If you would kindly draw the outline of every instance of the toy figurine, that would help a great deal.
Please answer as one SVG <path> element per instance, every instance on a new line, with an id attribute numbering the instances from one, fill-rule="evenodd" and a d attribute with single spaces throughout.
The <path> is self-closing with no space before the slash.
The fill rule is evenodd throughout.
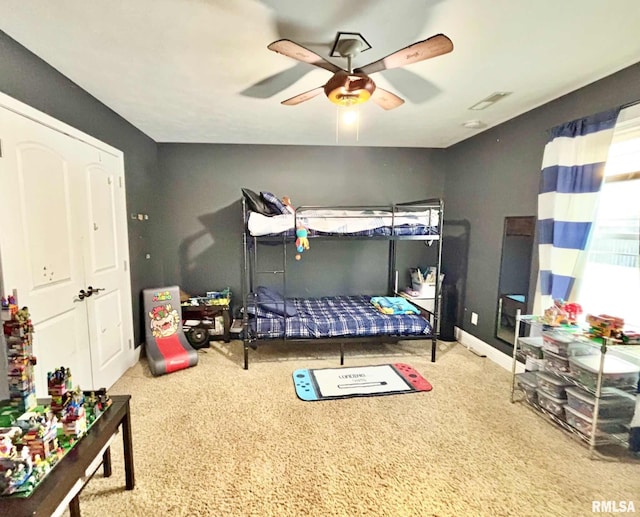
<path id="1" fill-rule="evenodd" d="M 300 260 L 301 256 L 300 254 L 304 251 L 309 249 L 308 233 L 306 228 L 299 226 L 296 231 L 296 239 L 295 243 L 298 254 L 295 256 L 296 260 Z"/>
<path id="2" fill-rule="evenodd" d="M 560 325 L 568 320 L 567 314 L 564 308 L 564 301 L 561 299 L 555 299 L 553 305 L 544 311 L 544 315 L 542 319 L 543 323 L 550 326 L 556 326 Z"/>
<path id="3" fill-rule="evenodd" d="M 290 198 L 286 196 L 285 195 L 282 199 L 284 205 L 289 213 L 293 214 L 295 213 L 295 209 L 292 204 Z"/>
<path id="4" fill-rule="evenodd" d="M 582 308 L 580 304 L 575 302 L 565 303 L 563 308 L 567 315 L 567 318 L 570 324 L 575 324 L 577 321 L 579 315 L 583 312 Z"/>

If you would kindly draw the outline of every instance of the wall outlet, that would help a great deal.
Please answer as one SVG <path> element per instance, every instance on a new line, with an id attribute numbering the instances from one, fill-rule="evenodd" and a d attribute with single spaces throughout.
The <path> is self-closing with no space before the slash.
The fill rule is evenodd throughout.
<path id="1" fill-rule="evenodd" d="M 471 324 L 476 325 L 478 324 L 478 314 L 474 312 L 472 312 L 471 315 Z"/>

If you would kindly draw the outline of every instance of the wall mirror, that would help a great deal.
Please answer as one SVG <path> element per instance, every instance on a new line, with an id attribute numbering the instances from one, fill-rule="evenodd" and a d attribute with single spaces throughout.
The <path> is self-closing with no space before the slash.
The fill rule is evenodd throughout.
<path id="1" fill-rule="evenodd" d="M 536 219 L 534 216 L 505 217 L 497 305 L 496 337 L 510 344 L 514 344 L 516 316 L 518 308 L 522 314 L 528 314 L 529 302 L 530 278 Z"/>

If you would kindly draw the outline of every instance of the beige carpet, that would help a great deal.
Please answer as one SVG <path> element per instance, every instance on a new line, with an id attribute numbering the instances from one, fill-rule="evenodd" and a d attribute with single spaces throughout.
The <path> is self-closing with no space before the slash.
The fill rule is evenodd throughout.
<path id="1" fill-rule="evenodd" d="M 156 378 L 151 377 L 144 360 L 135 366 L 109 391 L 113 394 L 131 394 L 136 483 L 135 491 L 125 491 L 120 436 L 113 445 L 113 476 L 107 479 L 97 473 L 81 494 L 82 516 L 456 516 L 534 516 L 575 517 L 592 515 L 592 500 L 632 501 L 640 514 L 640 464 L 589 458 L 589 449 L 521 404 L 510 404 L 510 373 L 456 344 L 442 344 L 436 364 L 429 361 L 429 344 L 413 342 L 391 347 L 347 347 L 346 366 L 407 362 L 435 386 L 432 392 L 305 403 L 296 398 L 291 375 L 294 369 L 338 366 L 338 348 L 330 345 L 288 348 L 264 347 L 251 353 L 250 370 L 241 369 L 241 342 L 233 342 L 200 351 L 200 361 L 197 367 Z"/>

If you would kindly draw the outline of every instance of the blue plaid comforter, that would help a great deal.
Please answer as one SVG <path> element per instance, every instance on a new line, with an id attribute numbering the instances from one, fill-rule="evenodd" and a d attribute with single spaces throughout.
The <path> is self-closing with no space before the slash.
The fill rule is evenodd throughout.
<path id="1" fill-rule="evenodd" d="M 288 300 L 295 304 L 297 315 L 285 317 L 263 309 L 259 306 L 249 305 L 250 325 L 255 338 L 281 338 L 285 336 L 289 339 L 370 336 L 388 335 L 393 336 L 412 336 L 419 335 L 430 336 L 432 331 L 431 326 L 427 319 L 419 315 L 386 315 L 381 313 L 372 305 L 370 296 L 361 295 L 312 298 L 292 298 Z"/>
<path id="2" fill-rule="evenodd" d="M 346 233 L 333 233 L 318 231 L 311 229 L 308 230 L 308 238 L 323 236 L 331 236 L 335 235 L 350 236 L 391 236 L 392 234 L 398 236 L 419 236 L 438 235 L 438 226 L 428 226 L 416 224 L 417 225 L 400 225 L 393 228 L 386 226 L 382 226 L 378 228 Z M 290 229 L 283 233 L 287 236 L 295 238 L 295 229 Z M 271 236 L 281 235 L 283 234 L 268 234 Z"/>

